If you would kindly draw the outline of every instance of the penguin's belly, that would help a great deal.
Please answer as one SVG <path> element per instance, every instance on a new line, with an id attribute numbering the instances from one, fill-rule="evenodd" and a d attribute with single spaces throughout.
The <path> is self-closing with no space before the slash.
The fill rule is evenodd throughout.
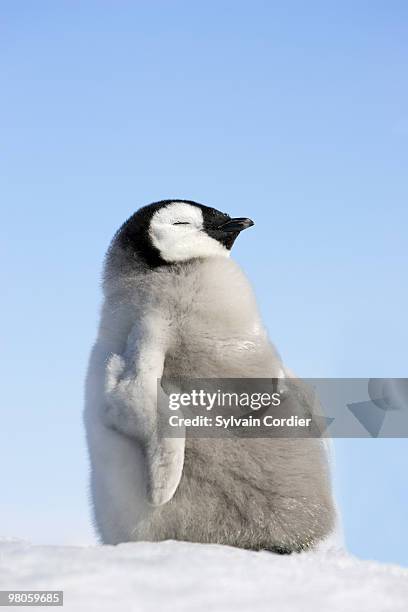
<path id="1" fill-rule="evenodd" d="M 332 530 L 333 512 L 329 481 L 324 455 L 318 439 L 241 438 L 223 436 L 217 439 L 187 438 L 184 467 L 181 481 L 173 499 L 163 506 L 153 510 L 146 532 L 139 536 L 149 539 L 174 539 L 198 542 L 220 543 L 251 549 L 266 549 L 281 552 L 288 552 L 308 548 L 323 538 Z M 164 376 L 171 378 L 183 377 L 198 378 L 267 378 L 279 375 L 280 362 L 271 347 L 255 338 L 244 341 L 237 337 L 223 341 L 200 336 L 192 343 L 181 345 L 166 358 Z"/>
<path id="2" fill-rule="evenodd" d="M 324 470 L 317 440 L 228 439 L 187 439 L 185 461 L 182 479 L 173 499 L 163 506 L 154 509 L 142 538 L 156 540 L 173 539 L 207 543 L 219 543 L 257 550 L 264 549 L 280 552 L 298 551 L 312 546 L 331 532 L 333 525 L 333 512 L 327 475 Z"/>
<path id="3" fill-rule="evenodd" d="M 155 540 L 172 539 L 212 543 L 220 543 L 251 549 L 265 549 L 281 552 L 289 552 L 308 548 L 326 536 L 332 529 L 334 516 L 326 464 L 320 443 L 317 439 L 240 438 L 224 436 L 216 439 L 187 438 L 183 475 L 174 497 L 170 502 L 153 510 L 148 520 L 138 534 L 138 538 Z M 227 339 L 220 334 L 215 339 L 213 334 L 200 333 L 195 335 L 189 334 L 166 358 L 163 378 L 269 378 L 281 375 L 281 363 L 270 344 L 263 337 L 246 335 L 244 339 L 237 333 L 230 333 Z"/>

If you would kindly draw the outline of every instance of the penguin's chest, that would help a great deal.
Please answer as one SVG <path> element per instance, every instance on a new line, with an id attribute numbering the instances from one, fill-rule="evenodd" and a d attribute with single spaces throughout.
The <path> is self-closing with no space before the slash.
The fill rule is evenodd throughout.
<path id="1" fill-rule="evenodd" d="M 215 304 L 204 300 L 200 303 L 191 304 L 174 322 L 174 343 L 167 356 L 165 366 L 165 376 L 184 376 L 193 378 L 206 377 L 231 377 L 262 376 L 264 371 L 270 373 L 270 365 L 272 357 L 271 348 L 265 337 L 256 313 L 245 312 L 230 304 Z"/>

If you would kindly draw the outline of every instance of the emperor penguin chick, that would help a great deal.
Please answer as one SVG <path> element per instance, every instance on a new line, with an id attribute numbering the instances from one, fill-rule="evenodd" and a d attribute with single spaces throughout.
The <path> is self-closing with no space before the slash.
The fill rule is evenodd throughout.
<path id="1" fill-rule="evenodd" d="M 170 539 L 223 544 L 257 550 L 262 549 L 288 553 L 313 547 L 332 532 L 335 518 L 328 466 L 324 446 L 318 438 L 303 439 L 238 437 L 204 438 L 191 437 L 165 438 L 160 430 L 157 406 L 162 392 L 157 380 L 208 378 L 278 378 L 284 375 L 283 365 L 264 328 L 250 284 L 238 265 L 228 256 L 238 233 L 254 224 L 249 218 L 235 218 L 212 208 L 191 201 L 165 200 L 142 208 L 127 220 L 114 237 L 106 257 L 104 276 L 104 301 L 98 335 L 90 357 L 86 387 L 85 421 L 91 466 L 91 489 L 95 523 L 102 542 L 112 544 L 129 541 Z"/>

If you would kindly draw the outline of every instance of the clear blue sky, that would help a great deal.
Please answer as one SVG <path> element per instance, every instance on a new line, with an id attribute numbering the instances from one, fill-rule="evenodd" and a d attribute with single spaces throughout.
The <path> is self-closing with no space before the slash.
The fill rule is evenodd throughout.
<path id="1" fill-rule="evenodd" d="M 2 336 L 3 356 L 0 478 L 2 483 L 1 534 L 24 537 L 35 542 L 92 542 L 86 493 L 87 465 L 81 418 L 84 373 L 90 347 L 94 338 L 100 302 L 99 279 L 103 254 L 114 231 L 138 206 L 166 197 L 193 198 L 236 215 L 253 217 L 257 225 L 237 242 L 234 254 L 252 279 L 269 332 L 289 366 L 302 376 L 407 376 L 408 310 L 407 262 L 408 6 L 402 1 L 275 2 L 271 1 L 41 1 L 5 0 L 0 7 L 1 140 L 0 157 L 2 219 Z M 343 440 L 337 443 L 337 486 L 349 548 L 359 556 L 408 564 L 407 508 L 408 504 L 407 440 Z"/>

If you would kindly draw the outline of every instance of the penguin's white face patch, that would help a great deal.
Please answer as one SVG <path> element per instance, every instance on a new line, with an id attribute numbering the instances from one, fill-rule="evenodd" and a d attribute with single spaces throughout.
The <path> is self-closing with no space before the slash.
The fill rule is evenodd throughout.
<path id="1" fill-rule="evenodd" d="M 162 259 L 170 263 L 185 261 L 195 258 L 215 256 L 229 256 L 229 250 L 205 232 L 202 210 L 198 207 L 184 202 L 174 202 L 158 210 L 153 216 L 150 223 L 149 233 L 152 243 L 159 251 Z"/>

